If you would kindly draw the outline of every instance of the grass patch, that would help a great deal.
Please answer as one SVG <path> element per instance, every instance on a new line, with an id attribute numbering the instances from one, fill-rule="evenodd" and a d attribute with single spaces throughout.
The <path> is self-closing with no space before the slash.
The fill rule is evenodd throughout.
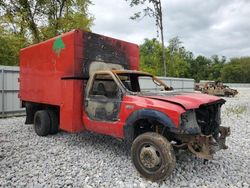
<path id="1" fill-rule="evenodd" d="M 232 114 L 239 115 L 245 113 L 247 110 L 247 106 L 245 105 L 240 105 L 236 106 L 227 108 L 226 109 L 225 111 L 228 116 L 228 114 Z"/>

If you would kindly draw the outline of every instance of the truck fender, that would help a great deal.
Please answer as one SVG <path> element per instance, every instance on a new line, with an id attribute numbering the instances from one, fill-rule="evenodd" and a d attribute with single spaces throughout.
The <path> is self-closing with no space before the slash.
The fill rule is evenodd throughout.
<path id="1" fill-rule="evenodd" d="M 141 109 L 132 113 L 127 119 L 125 124 L 123 128 L 124 134 L 124 139 L 131 144 L 135 137 L 134 133 L 135 123 L 139 120 L 144 119 L 148 119 L 159 122 L 161 124 L 164 126 L 165 126 L 171 130 L 172 129 L 176 129 L 176 126 L 170 118 L 165 114 L 159 111 L 151 109 Z"/>

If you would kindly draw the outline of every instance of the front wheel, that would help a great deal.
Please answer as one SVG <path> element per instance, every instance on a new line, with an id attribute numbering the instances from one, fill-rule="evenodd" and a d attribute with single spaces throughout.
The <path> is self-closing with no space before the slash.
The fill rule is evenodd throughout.
<path id="1" fill-rule="evenodd" d="M 171 174 L 175 167 L 176 160 L 173 148 L 167 139 L 161 135 L 157 133 L 152 132 L 148 132 L 138 136 L 134 141 L 132 145 L 131 151 L 132 159 L 134 165 L 138 172 L 144 177 L 152 181 L 162 181 Z"/>

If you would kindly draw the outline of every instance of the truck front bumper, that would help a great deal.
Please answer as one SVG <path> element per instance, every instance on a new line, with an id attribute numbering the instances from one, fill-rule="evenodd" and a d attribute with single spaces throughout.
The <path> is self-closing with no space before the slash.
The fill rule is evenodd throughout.
<path id="1" fill-rule="evenodd" d="M 226 127 L 220 126 L 219 129 L 219 134 L 217 139 L 215 140 L 212 135 L 198 135 L 194 137 L 190 140 L 187 144 L 189 151 L 195 155 L 196 156 L 204 159 L 208 159 L 208 160 L 213 158 L 213 154 L 222 149 L 227 149 L 228 147 L 226 144 L 226 137 L 230 135 L 230 127 Z"/>

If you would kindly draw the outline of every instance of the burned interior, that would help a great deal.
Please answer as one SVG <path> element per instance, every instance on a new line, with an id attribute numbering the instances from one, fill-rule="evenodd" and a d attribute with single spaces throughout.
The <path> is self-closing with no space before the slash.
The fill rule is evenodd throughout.
<path id="1" fill-rule="evenodd" d="M 86 93 L 85 102 L 86 111 L 88 115 L 91 119 L 98 120 L 112 121 L 116 121 L 118 117 L 122 95 L 121 91 L 118 86 L 111 74 L 107 73 L 99 73 L 101 74 L 97 74 L 92 78 L 94 79 L 90 82 L 91 84 L 89 91 Z"/>

